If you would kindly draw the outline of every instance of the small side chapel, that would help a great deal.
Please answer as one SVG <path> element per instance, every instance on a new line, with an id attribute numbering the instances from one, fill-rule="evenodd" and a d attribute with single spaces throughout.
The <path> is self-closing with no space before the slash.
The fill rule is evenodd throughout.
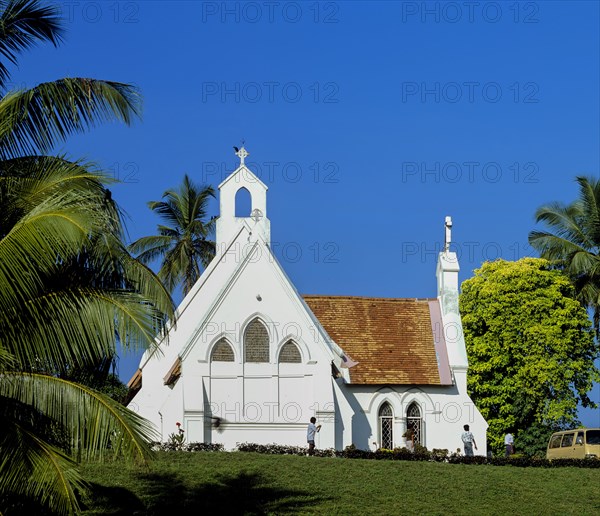
<path id="1" fill-rule="evenodd" d="M 428 299 L 317 295 L 300 295 L 270 249 L 270 222 L 267 216 L 267 187 L 245 166 L 246 149 L 237 152 L 241 165 L 220 184 L 220 214 L 216 228 L 217 254 L 177 309 L 177 322 L 153 351 L 146 351 L 129 385 L 135 395 L 127 406 L 153 423 L 164 442 L 181 422 L 187 442 L 223 443 L 228 450 L 243 442 L 306 446 L 306 426 L 313 415 L 322 426 L 316 437 L 316 447 L 342 449 L 351 444 L 361 449 L 404 447 L 406 430 L 412 430 L 414 442 L 431 449 L 462 450 L 461 434 L 464 424 L 469 424 L 479 448 L 476 454 L 486 454 L 486 422 L 466 392 L 468 364 L 458 305 L 458 263 L 456 254 L 450 250 L 452 220 L 447 216 L 445 245 L 437 261 L 437 296 Z M 236 193 L 244 187 L 250 193 L 251 211 L 247 217 L 235 217 Z"/>

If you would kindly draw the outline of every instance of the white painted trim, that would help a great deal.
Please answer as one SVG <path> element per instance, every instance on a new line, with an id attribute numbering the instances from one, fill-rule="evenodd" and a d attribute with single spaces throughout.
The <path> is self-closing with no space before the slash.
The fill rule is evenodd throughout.
<path id="1" fill-rule="evenodd" d="M 382 387 L 372 394 L 372 395 L 367 408 L 364 410 L 365 414 L 369 414 L 373 413 L 373 409 L 374 405 L 378 406 L 383 402 L 380 400 L 387 399 L 394 400 L 396 401 L 390 401 L 395 413 L 402 412 L 399 409 L 401 401 L 400 400 L 399 394 L 396 390 L 388 386 L 384 386 L 386 387 Z M 378 411 L 375 412 L 376 417 L 378 417 Z"/>
<path id="2" fill-rule="evenodd" d="M 220 190 L 221 188 L 233 178 L 244 169 L 255 179 L 257 184 L 261 186 L 267 191 L 268 187 L 247 167 L 245 165 L 241 165 L 219 184 L 217 188 Z M 240 185 L 243 186 L 245 185 Z"/>

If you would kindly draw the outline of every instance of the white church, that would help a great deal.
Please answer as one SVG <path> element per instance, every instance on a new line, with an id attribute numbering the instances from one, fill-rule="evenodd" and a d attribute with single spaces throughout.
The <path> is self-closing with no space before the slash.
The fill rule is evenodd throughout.
<path id="1" fill-rule="evenodd" d="M 427 299 L 316 295 L 300 295 L 270 249 L 270 222 L 267 216 L 267 188 L 243 163 L 248 154 L 243 147 L 238 152 L 240 166 L 220 184 L 220 213 L 216 229 L 217 254 L 177 309 L 176 323 L 154 351 L 146 351 L 129 385 L 135 395 L 127 406 L 154 424 L 163 442 L 182 425 L 187 442 L 222 443 L 228 450 L 243 442 L 306 446 L 306 426 L 313 415 L 322 426 L 316 437 L 316 447 L 342 449 L 352 444 L 361 449 L 406 447 L 405 434 L 410 428 L 415 442 L 430 449 L 462 450 L 461 434 L 465 423 L 470 425 L 479 449 L 476 454 L 486 454 L 486 422 L 466 392 L 468 364 L 458 305 L 458 263 L 456 254 L 450 250 L 451 219 L 446 217 L 446 241 L 437 263 L 437 296 Z M 236 193 L 244 187 L 251 195 L 251 213 L 246 217 L 235 217 Z"/>

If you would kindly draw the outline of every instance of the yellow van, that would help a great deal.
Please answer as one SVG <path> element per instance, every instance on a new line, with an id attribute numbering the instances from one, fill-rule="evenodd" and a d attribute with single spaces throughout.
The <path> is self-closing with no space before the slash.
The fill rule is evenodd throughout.
<path id="1" fill-rule="evenodd" d="M 578 429 L 554 433 L 551 437 L 548 444 L 546 459 L 571 458 L 581 459 L 585 458 L 600 459 L 600 428 L 581 428 Z"/>

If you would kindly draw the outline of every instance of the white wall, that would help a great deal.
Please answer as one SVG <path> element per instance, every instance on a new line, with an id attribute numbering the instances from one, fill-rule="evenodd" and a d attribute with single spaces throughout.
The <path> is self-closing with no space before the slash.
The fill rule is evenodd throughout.
<path id="1" fill-rule="evenodd" d="M 486 434 L 487 424 L 468 396 L 463 392 L 459 392 L 456 386 L 448 387 L 425 386 L 419 387 L 403 386 L 380 387 L 374 386 L 336 385 L 336 398 L 344 400 L 339 402 L 340 412 L 340 419 L 343 425 L 342 438 L 338 439 L 337 448 L 342 448 L 352 443 L 360 449 L 372 449 L 380 447 L 379 426 L 379 409 L 386 401 L 391 405 L 394 415 L 394 447 L 405 447 L 405 441 L 402 435 L 406 430 L 406 416 L 409 405 L 413 402 L 417 403 L 421 411 L 423 434 L 422 444 L 429 449 L 448 449 L 451 453 L 458 448 L 462 449 L 462 442 L 460 438 L 464 424 L 469 424 L 479 448 L 477 454 L 486 455 Z"/>

